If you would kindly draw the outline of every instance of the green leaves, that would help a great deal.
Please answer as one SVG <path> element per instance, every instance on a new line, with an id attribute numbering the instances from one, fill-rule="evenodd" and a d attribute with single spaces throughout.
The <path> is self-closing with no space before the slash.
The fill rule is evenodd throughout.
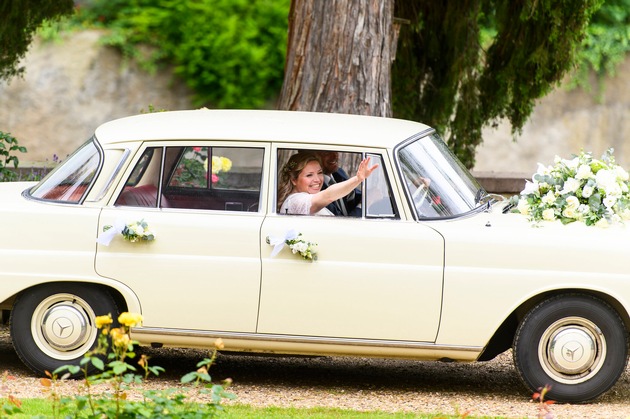
<path id="1" fill-rule="evenodd" d="M 86 5 L 81 16 L 87 22 L 107 26 L 111 31 L 106 40 L 107 44 L 118 48 L 127 56 L 137 60 L 145 69 L 154 70 L 160 62 L 167 61 L 174 66 L 175 72 L 194 90 L 196 105 L 224 108 L 262 108 L 277 95 L 282 85 L 286 42 L 287 23 L 290 0 L 167 0 L 156 2 L 152 0 L 112 1 L 97 0 L 90 6 Z M 146 45 L 154 47 L 147 50 Z"/>
<path id="2" fill-rule="evenodd" d="M 482 142 L 482 131 L 484 127 L 493 125 L 503 118 L 510 121 L 514 136 L 520 131 L 533 111 L 536 100 L 547 94 L 574 67 L 576 56 L 591 17 L 603 0 L 528 0 L 515 2 L 511 0 L 478 0 L 462 4 L 458 2 L 416 2 L 412 0 L 396 1 L 396 16 L 411 21 L 410 25 L 402 25 L 396 60 L 392 68 L 393 107 L 395 116 L 425 122 L 448 134 L 448 145 L 467 167 L 473 167 L 476 147 Z M 608 0 L 617 3 L 630 0 Z"/>
<path id="3" fill-rule="evenodd" d="M 0 181 L 13 181 L 18 178 L 18 174 L 7 167 L 12 164 L 14 168 L 17 168 L 19 164 L 19 158 L 13 153 L 17 152 L 26 153 L 27 149 L 24 147 L 19 145 L 17 139 L 13 137 L 8 133 L 0 131 Z"/>
<path id="4" fill-rule="evenodd" d="M 12 0 L 0 2 L 0 80 L 7 79 L 23 73 L 23 68 L 18 67 L 19 60 L 24 57 L 32 40 L 33 34 L 47 19 L 55 19 L 60 16 L 72 13 L 74 6 L 73 0 Z"/>
<path id="5" fill-rule="evenodd" d="M 197 364 L 198 370 L 185 375 L 182 379 L 182 383 L 194 383 L 195 394 L 190 394 L 188 389 L 167 389 L 163 391 L 143 391 L 141 400 L 130 400 L 127 396 L 128 391 L 134 387 L 141 387 L 144 381 L 152 374 L 156 376 L 165 371 L 163 367 L 149 365 L 149 357 L 141 354 L 137 363 L 130 363 L 137 356 L 133 350 L 135 342 L 129 338 L 129 328 L 141 321 L 142 315 L 124 312 L 118 318 L 120 328 L 112 326 L 111 315 L 97 316 L 95 322 L 99 331 L 97 346 L 83 356 L 78 365 L 69 365 L 63 366 L 54 371 L 45 382 L 53 400 L 53 417 L 60 417 L 58 413 L 63 413 L 64 417 L 146 418 L 150 417 L 171 418 L 202 418 L 213 417 L 224 408 L 221 405 L 222 399 L 236 397 L 225 391 L 225 387 L 231 383 L 228 379 L 223 385 L 213 384 L 207 371 L 216 359 L 217 349 L 213 350 L 211 358 L 206 358 Z M 83 372 L 85 394 L 78 394 L 71 397 L 61 397 L 56 389 L 58 381 Z M 196 396 L 209 395 L 212 401 L 203 403 L 196 402 Z M 5 413 L 11 414 L 20 412 L 5 404 Z M 109 391 L 104 391 L 95 388 L 96 384 L 109 387 Z M 145 376 L 136 373 L 137 369 L 135 365 L 140 366 Z M 215 342 L 215 347 L 222 347 L 222 341 Z M 90 366 L 95 367 L 97 373 L 90 373 Z M 58 374 L 68 371 L 59 379 Z"/>
<path id="6" fill-rule="evenodd" d="M 589 76 L 593 71 L 601 78 L 608 75 L 615 75 L 617 67 L 627 56 L 630 51 L 630 0 L 606 0 L 598 11 L 594 14 L 586 31 L 586 35 L 578 52 L 579 66 L 577 73 L 570 85 L 590 88 Z"/>

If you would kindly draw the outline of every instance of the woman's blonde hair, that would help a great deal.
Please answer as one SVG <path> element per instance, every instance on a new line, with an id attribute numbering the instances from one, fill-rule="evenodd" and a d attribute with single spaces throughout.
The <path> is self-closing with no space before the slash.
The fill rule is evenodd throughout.
<path id="1" fill-rule="evenodd" d="M 292 191 L 294 186 L 291 180 L 297 180 L 300 173 L 309 162 L 313 161 L 317 161 L 321 168 L 322 165 L 321 160 L 317 153 L 312 151 L 298 151 L 298 153 L 292 155 L 279 172 L 277 211 L 279 212 L 282 205 Z"/>

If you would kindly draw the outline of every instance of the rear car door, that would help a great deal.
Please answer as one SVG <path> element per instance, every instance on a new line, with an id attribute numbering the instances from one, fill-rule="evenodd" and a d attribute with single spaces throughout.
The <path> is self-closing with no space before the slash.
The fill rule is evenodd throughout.
<path id="1" fill-rule="evenodd" d="M 155 241 L 131 243 L 117 235 L 108 246 L 98 244 L 96 269 L 99 274 L 122 282 L 137 294 L 141 304 L 145 327 L 244 332 L 254 332 L 257 320 L 261 270 L 259 236 L 264 214 L 263 168 L 268 157 L 268 146 L 258 143 L 199 142 L 149 144 L 143 149 L 113 205 L 102 210 L 98 232 L 102 235 L 104 226 L 144 220 L 155 233 Z"/>

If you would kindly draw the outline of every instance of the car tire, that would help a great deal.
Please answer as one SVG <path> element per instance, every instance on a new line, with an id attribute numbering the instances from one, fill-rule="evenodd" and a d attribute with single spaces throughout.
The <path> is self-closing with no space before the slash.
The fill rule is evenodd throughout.
<path id="1" fill-rule="evenodd" d="M 626 367 L 628 355 L 628 333 L 622 320 L 616 311 L 608 304 L 597 298 L 585 295 L 574 294 L 567 296 L 557 296 L 541 302 L 528 313 L 518 327 L 513 344 L 513 353 L 515 366 L 522 380 L 534 392 L 546 386 L 550 387 L 546 399 L 571 403 L 584 402 L 597 398 L 615 384 Z"/>
<path id="2" fill-rule="evenodd" d="M 37 286 L 22 293 L 16 299 L 11 313 L 10 322 L 11 336 L 16 353 L 26 366 L 39 375 L 44 376 L 46 371 L 52 372 L 63 365 L 78 365 L 85 354 L 96 346 L 98 333 L 95 323 L 96 316 L 111 314 L 115 322 L 119 314 L 116 303 L 108 292 L 100 288 L 86 284 L 74 283 L 57 283 Z"/>

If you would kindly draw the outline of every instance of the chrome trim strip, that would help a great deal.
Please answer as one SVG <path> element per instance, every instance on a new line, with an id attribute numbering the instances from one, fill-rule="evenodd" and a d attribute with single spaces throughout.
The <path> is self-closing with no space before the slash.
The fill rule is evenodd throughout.
<path id="1" fill-rule="evenodd" d="M 129 148 L 126 148 L 123 153 L 117 165 L 110 176 L 106 183 L 101 190 L 95 199 L 88 202 L 96 202 L 101 200 L 109 189 L 126 161 L 131 152 Z"/>
<path id="2" fill-rule="evenodd" d="M 130 330 L 133 335 L 153 334 L 157 335 L 191 337 L 192 338 L 209 338 L 235 339 L 257 341 L 268 341 L 294 343 L 309 344 L 344 345 L 376 347 L 423 349 L 453 351 L 474 352 L 481 352 L 484 348 L 480 346 L 440 345 L 428 342 L 401 341 L 391 340 L 361 339 L 353 338 L 338 338 L 303 336 L 271 334 L 260 334 L 240 332 L 204 331 L 180 329 L 171 329 L 148 327 L 135 327 Z"/>
<path id="3" fill-rule="evenodd" d="M 102 168 L 103 170 L 105 154 L 101 144 L 98 140 L 94 134 L 91 140 L 96 148 L 98 152 L 99 156 L 99 161 L 94 175 L 86 189 L 80 199 L 77 203 L 79 205 L 83 205 L 95 184 L 97 180 L 100 175 Z"/>

